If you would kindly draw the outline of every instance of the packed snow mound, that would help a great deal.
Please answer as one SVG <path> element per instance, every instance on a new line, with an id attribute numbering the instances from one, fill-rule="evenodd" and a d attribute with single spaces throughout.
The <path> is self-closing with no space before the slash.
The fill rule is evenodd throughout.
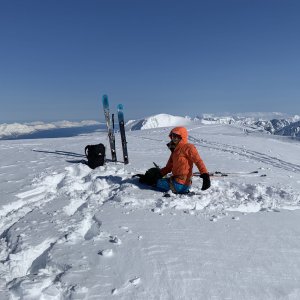
<path id="1" fill-rule="evenodd" d="M 175 116 L 167 114 L 159 114 L 157 115 L 151 116 L 147 118 L 138 120 L 131 120 L 126 124 L 126 128 L 132 130 L 142 130 L 156 128 L 162 127 L 181 126 L 185 126 L 190 124 L 193 122 L 189 117 L 185 117 Z"/>
<path id="2" fill-rule="evenodd" d="M 87 120 L 83 121 L 77 122 L 64 121 L 52 122 L 50 123 L 38 122 L 22 123 L 24 124 L 18 123 L 13 123 L 9 124 L 5 123 L 4 124 L 0 124 L 0 139 L 3 138 L 17 137 L 21 135 L 30 134 L 40 131 L 52 130 L 53 129 L 67 128 L 82 127 L 96 125 L 100 124 L 99 122 L 91 120 Z"/>

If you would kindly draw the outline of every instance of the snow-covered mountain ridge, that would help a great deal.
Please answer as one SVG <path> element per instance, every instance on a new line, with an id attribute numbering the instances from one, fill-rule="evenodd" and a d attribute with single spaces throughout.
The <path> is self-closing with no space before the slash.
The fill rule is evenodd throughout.
<path id="1" fill-rule="evenodd" d="M 191 124 L 193 122 L 191 118 L 187 117 L 175 116 L 167 114 L 157 114 L 159 115 L 154 115 L 143 119 L 133 120 L 128 121 L 126 124 L 126 128 L 132 130 L 140 130 L 156 128 L 162 127 L 179 126 L 179 125 L 184 126 Z"/>
<path id="2" fill-rule="evenodd" d="M 165 127 L 186 126 L 196 124 L 218 124 L 231 125 L 241 127 L 248 133 L 257 131 L 271 134 L 295 137 L 300 137 L 300 115 L 289 116 L 285 114 L 277 113 L 250 113 L 248 114 L 235 114 L 231 115 L 227 114 L 221 115 L 205 114 L 192 118 L 188 116 L 175 116 L 168 114 L 159 114 L 135 120 L 129 120 L 126 124 L 126 130 L 141 130 Z M 105 124 L 95 121 L 85 121 L 77 122 L 61 121 L 59 122 L 48 123 L 40 122 L 24 123 L 0 124 L 0 139 L 32 138 L 53 137 L 57 135 L 47 136 L 42 136 L 42 133 L 66 129 L 85 128 L 85 131 L 76 133 L 86 133 L 87 128 L 91 128 L 90 132 L 100 128 L 105 129 Z M 74 132 L 69 132 L 67 136 L 75 136 Z"/>
<path id="3" fill-rule="evenodd" d="M 7 138 L 17 138 L 23 135 L 29 135 L 38 132 L 59 129 L 82 127 L 99 125 L 100 123 L 96 121 L 92 120 L 88 120 L 77 122 L 72 122 L 63 120 L 65 121 L 51 122 L 52 123 L 39 122 L 17 123 L 6 124 L 6 123 L 0 124 L 0 139 Z"/>
<path id="4" fill-rule="evenodd" d="M 193 119 L 190 117 L 186 117 L 174 116 L 166 114 L 161 114 L 148 117 L 141 119 L 127 121 L 126 128 L 130 130 L 140 130 L 163 127 L 182 126 L 190 125 L 194 123 L 207 124 L 205 125 L 214 124 L 224 124 L 241 126 L 250 132 L 251 131 L 259 131 L 277 135 L 280 135 L 296 137 L 300 137 L 300 116 L 296 115 L 278 119 L 276 118 L 268 119 L 268 117 L 276 115 L 281 118 L 284 114 L 276 113 L 278 114 L 272 113 L 266 114 L 258 113 L 256 117 L 253 112 L 250 117 L 246 115 L 242 116 L 237 115 L 235 116 L 218 116 L 210 114 L 204 114 Z"/>

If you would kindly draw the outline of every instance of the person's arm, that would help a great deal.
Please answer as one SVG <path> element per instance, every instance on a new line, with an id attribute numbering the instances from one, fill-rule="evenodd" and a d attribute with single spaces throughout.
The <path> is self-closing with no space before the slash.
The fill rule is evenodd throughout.
<path id="1" fill-rule="evenodd" d="M 197 150 L 195 146 L 191 144 L 189 144 L 189 146 L 187 149 L 187 156 L 197 167 L 200 173 L 201 174 L 208 173 L 208 171 L 204 163 Z"/>
<path id="2" fill-rule="evenodd" d="M 173 164 L 172 155 L 171 155 L 165 167 L 160 170 L 162 176 L 164 176 L 171 172 L 173 167 Z"/>
<path id="3" fill-rule="evenodd" d="M 204 190 L 208 189 L 211 185 L 210 181 L 210 177 L 207 169 L 197 150 L 195 146 L 191 144 L 189 144 L 189 146 L 187 149 L 187 154 L 188 156 L 197 167 L 201 175 L 200 176 L 203 180 L 202 188 L 200 189 Z"/>

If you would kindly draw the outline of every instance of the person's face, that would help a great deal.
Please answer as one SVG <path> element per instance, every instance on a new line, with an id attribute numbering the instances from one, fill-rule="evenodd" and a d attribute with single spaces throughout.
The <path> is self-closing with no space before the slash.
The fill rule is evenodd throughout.
<path id="1" fill-rule="evenodd" d="M 174 144 L 177 145 L 180 141 L 182 139 L 180 135 L 173 133 L 171 133 L 170 136 L 171 139 Z"/>

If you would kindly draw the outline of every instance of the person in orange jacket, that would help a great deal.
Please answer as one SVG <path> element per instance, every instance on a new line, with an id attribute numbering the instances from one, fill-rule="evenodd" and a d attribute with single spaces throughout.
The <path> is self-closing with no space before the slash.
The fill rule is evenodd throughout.
<path id="1" fill-rule="evenodd" d="M 200 176 L 203 180 L 202 190 L 207 190 L 210 186 L 210 179 L 208 171 L 196 148 L 193 144 L 188 143 L 188 133 L 186 127 L 176 127 L 172 129 L 169 135 L 171 141 L 167 144 L 172 153 L 165 167 L 160 170 L 161 176 L 163 177 L 169 173 L 173 173 L 170 178 L 162 178 L 157 180 L 156 187 L 163 191 L 167 191 L 171 190 L 175 193 L 188 193 L 192 183 L 193 168 L 193 164 L 196 165 L 201 175 Z"/>

